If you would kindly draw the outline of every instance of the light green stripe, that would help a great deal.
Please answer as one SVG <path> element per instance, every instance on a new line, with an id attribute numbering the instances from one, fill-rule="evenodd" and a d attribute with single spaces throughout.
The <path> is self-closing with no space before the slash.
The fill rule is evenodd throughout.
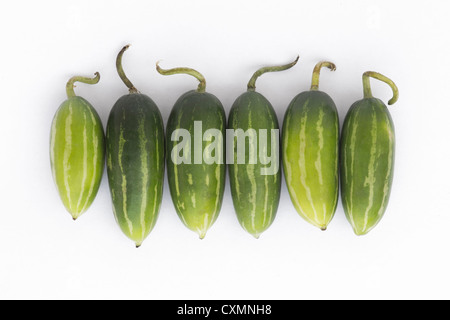
<path id="1" fill-rule="evenodd" d="M 269 190 L 268 179 L 268 175 L 264 175 L 264 182 L 265 188 L 264 193 L 265 191 L 264 204 L 264 208 L 263 225 L 267 224 L 266 223 L 266 219 L 268 208 L 268 202 Z"/>
<path id="2" fill-rule="evenodd" d="M 269 186 L 268 181 L 269 178 L 268 175 L 264 175 L 264 180 L 265 188 L 264 193 L 265 191 L 264 212 L 263 221 L 263 225 L 266 226 L 267 213 L 268 209 Z M 272 114 L 272 110 L 271 110 L 269 105 L 266 103 L 266 114 L 268 115 L 270 123 L 273 124 L 275 121 Z M 272 141 L 272 131 L 269 129 L 273 129 L 273 125 L 272 127 L 268 128 L 270 132 L 270 144 Z M 267 145 L 269 144 L 266 142 L 265 150 L 264 154 L 267 154 L 268 149 Z M 272 207 L 270 213 L 269 217 L 269 221 L 271 221 L 272 211 Z M 271 149 L 271 154 L 275 151 Z M 274 176 L 278 175 L 275 172 Z M 265 137 L 268 138 L 267 136 Z"/>
<path id="3" fill-rule="evenodd" d="M 388 166 L 388 168 L 383 189 L 383 198 L 382 203 L 378 212 L 378 216 L 380 217 L 383 213 L 387 205 L 386 201 L 389 194 L 389 187 L 390 177 L 392 170 L 393 166 L 392 163 L 393 155 L 394 133 L 389 125 L 390 123 L 389 118 L 387 114 L 385 114 L 386 120 L 386 124 L 388 124 L 387 131 L 388 129 L 389 141 Z"/>
<path id="4" fill-rule="evenodd" d="M 181 194 L 180 193 L 179 183 L 178 172 L 178 165 L 175 163 L 173 163 L 174 177 L 175 188 L 177 196 L 178 198 Z M 183 114 L 184 113 L 180 110 L 178 118 L 178 124 L 177 122 L 176 128 L 181 128 L 181 119 Z M 174 147 L 176 151 L 176 154 L 178 154 L 178 145 L 180 144 L 178 144 Z M 192 146 L 188 145 L 189 146 L 184 149 L 187 150 Z M 178 136 L 177 134 L 177 139 L 175 140 L 178 140 Z M 187 155 L 183 155 L 186 157 L 187 157 Z M 189 154 L 190 156 L 190 151 Z"/>
<path id="5" fill-rule="evenodd" d="M 68 181 L 69 175 L 69 160 L 72 149 L 72 133 L 71 129 L 73 109 L 72 108 L 72 102 L 70 99 L 69 104 L 69 114 L 65 122 L 65 145 L 64 149 L 63 168 L 64 185 L 66 193 L 68 200 L 68 205 L 72 211 L 71 194 L 70 186 Z"/>
<path id="6" fill-rule="evenodd" d="M 83 128 L 83 175 L 81 189 L 80 195 L 77 204 L 77 213 L 81 213 L 80 209 L 80 205 L 83 198 L 85 188 L 87 177 L 87 170 L 88 164 L 87 166 L 88 157 L 88 153 L 87 146 L 88 148 L 87 141 L 87 119 L 86 112 L 83 112 L 84 123 Z"/>
<path id="7" fill-rule="evenodd" d="M 240 186 L 238 176 L 238 169 L 239 167 L 237 163 L 237 155 L 238 154 L 234 153 L 234 165 L 233 163 L 234 173 L 234 184 L 235 182 L 236 195 L 239 203 L 241 201 L 240 199 L 241 195 Z M 235 130 L 238 128 L 238 122 L 236 114 L 235 113 L 233 120 L 232 128 Z M 233 152 L 235 152 L 235 145 L 237 142 L 237 138 L 235 135 L 233 138 L 234 143 L 232 148 Z"/>
<path id="8" fill-rule="evenodd" d="M 305 191 L 306 197 L 314 213 L 315 220 L 318 220 L 317 211 L 314 204 L 312 197 L 311 191 L 306 181 L 307 175 L 306 166 L 307 168 L 306 159 L 306 146 L 307 142 L 306 133 L 306 128 L 308 117 L 308 112 L 307 108 L 309 104 L 309 100 L 305 100 L 304 109 L 300 122 L 300 149 L 299 165 L 300 171 L 300 181 Z M 309 220 L 315 225 L 316 224 L 313 220 L 309 218 L 305 211 L 303 212 L 305 217 Z"/>
<path id="9" fill-rule="evenodd" d="M 152 212 L 155 216 L 154 215 L 154 219 L 156 219 L 156 214 L 158 213 L 159 209 L 158 204 L 159 190 L 160 182 L 158 181 L 159 182 L 155 184 L 154 192 L 153 207 L 153 212 Z M 153 223 L 148 226 L 148 232 L 150 232 L 150 227 L 151 229 L 156 220 L 153 220 Z"/>
<path id="10" fill-rule="evenodd" d="M 94 154 L 93 155 L 93 170 L 92 177 L 89 190 L 88 195 L 86 198 L 85 203 L 82 210 L 85 211 L 94 190 L 95 184 L 96 186 L 97 172 L 97 159 L 98 155 L 99 141 L 98 136 L 96 130 L 98 126 L 97 121 L 97 120 L 91 109 L 92 108 L 88 108 L 89 112 L 90 112 L 91 120 L 93 127 L 92 131 L 93 149 Z"/>
<path id="11" fill-rule="evenodd" d="M 142 193 L 140 212 L 140 220 L 142 236 L 142 241 L 144 240 L 146 233 L 146 221 L 145 216 L 147 204 L 148 180 L 149 180 L 148 169 L 148 162 L 146 144 L 147 144 L 147 140 L 145 135 L 144 118 L 142 117 L 139 122 L 139 142 L 141 161 L 141 168 L 142 178 L 141 195 Z"/>
<path id="12" fill-rule="evenodd" d="M 191 203 L 193 208 L 196 208 L 196 196 L 195 192 L 191 190 Z"/>
<path id="13" fill-rule="evenodd" d="M 364 224 L 363 231 L 367 229 L 369 217 L 370 210 L 372 209 L 374 201 L 374 185 L 376 181 L 375 172 L 375 165 L 377 146 L 377 119 L 375 109 L 372 116 L 371 141 L 372 145 L 371 146 L 369 163 L 368 168 L 368 175 L 364 182 L 364 186 L 369 188 L 369 194 L 368 205 L 365 212 L 364 217 Z"/>
<path id="14" fill-rule="evenodd" d="M 356 119 L 360 111 L 356 110 L 353 115 L 353 119 L 350 119 L 351 123 L 352 130 L 350 138 L 350 146 L 348 150 L 350 153 L 350 168 L 347 168 L 346 173 L 347 171 L 347 177 L 353 177 L 355 155 L 356 135 L 357 129 L 359 125 Z M 356 227 L 353 215 L 353 179 L 350 179 L 350 189 L 349 194 L 347 197 L 347 202 L 348 200 L 351 202 L 346 204 L 349 209 L 349 215 L 351 224 L 355 230 Z"/>
<path id="15" fill-rule="evenodd" d="M 292 165 L 290 160 L 294 160 L 294 157 L 289 157 L 287 153 L 288 148 L 291 143 L 289 139 L 289 133 L 291 129 L 292 125 L 292 120 L 291 111 L 287 111 L 289 112 L 286 118 L 285 133 L 284 139 L 285 143 L 285 147 L 283 149 L 283 158 L 285 162 L 285 167 L 288 187 L 293 185 L 293 181 L 294 176 L 292 173 Z M 304 211 L 298 198 L 295 188 L 289 188 L 291 199 L 293 200 L 294 204 L 299 211 L 304 212 Z"/>
<path id="16" fill-rule="evenodd" d="M 156 171 L 159 171 L 160 167 L 160 163 L 159 144 L 159 126 L 156 124 L 159 122 L 155 111 L 154 115 L 155 125 L 155 133 L 154 137 L 156 154 Z"/>
<path id="17" fill-rule="evenodd" d="M 124 218 L 126 221 L 131 235 L 133 232 L 133 226 L 131 221 L 128 216 L 127 207 L 127 181 L 122 162 L 123 155 L 123 151 L 126 140 L 124 139 L 123 132 L 123 128 L 121 124 L 120 128 L 119 145 L 119 150 L 118 157 L 119 167 L 121 172 L 122 184 L 121 183 L 123 199 L 122 200 L 122 209 L 124 216 Z"/>
<path id="18" fill-rule="evenodd" d="M 339 188 L 339 121 L 338 118 L 335 122 L 335 138 L 336 136 L 335 145 L 335 164 L 334 168 L 335 172 L 335 180 L 337 187 L 338 188 Z M 334 202 L 332 208 L 333 209 L 335 210 L 337 206 L 338 199 L 339 189 L 337 189 L 337 193 L 336 193 Z"/>
<path id="19" fill-rule="evenodd" d="M 251 164 L 247 164 L 246 169 L 247 175 L 251 185 L 251 192 L 249 195 L 248 201 L 252 204 L 252 209 L 250 213 L 251 217 L 253 231 L 256 231 L 255 221 L 256 213 L 256 198 L 257 188 L 255 174 L 255 165 Z M 250 138 L 249 141 L 249 160 L 255 158 L 255 144 L 250 142 Z M 252 119 L 251 110 L 249 104 L 248 121 L 248 128 L 252 128 Z"/>
<path id="20" fill-rule="evenodd" d="M 322 108 L 320 108 L 319 115 L 319 119 L 316 124 L 316 128 L 318 135 L 318 142 L 319 148 L 317 152 L 317 159 L 315 162 L 315 167 L 317 171 L 318 175 L 319 184 L 323 186 L 322 166 L 322 162 L 321 153 L 323 149 L 324 144 L 323 131 L 323 124 L 324 112 Z"/>

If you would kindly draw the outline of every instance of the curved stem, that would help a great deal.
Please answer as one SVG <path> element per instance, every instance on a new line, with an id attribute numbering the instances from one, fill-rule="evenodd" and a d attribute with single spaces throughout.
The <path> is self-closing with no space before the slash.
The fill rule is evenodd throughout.
<path id="1" fill-rule="evenodd" d="M 248 90 L 253 91 L 255 90 L 256 86 L 255 86 L 257 78 L 263 74 L 269 72 L 274 72 L 286 70 L 292 68 L 298 61 L 300 56 L 296 56 L 298 57 L 292 62 L 288 64 L 280 66 L 265 67 L 261 68 L 254 73 L 247 86 Z"/>
<path id="2" fill-rule="evenodd" d="M 206 91 L 206 81 L 203 75 L 194 69 L 188 68 L 181 67 L 183 68 L 162 69 L 159 65 L 159 60 L 156 64 L 156 69 L 160 74 L 165 75 L 183 74 L 187 74 L 192 76 L 196 78 L 200 82 L 196 91 L 201 93 Z"/>
<path id="3" fill-rule="evenodd" d="M 79 76 L 75 76 L 70 79 L 69 80 L 66 85 L 66 91 L 68 98 L 75 97 L 76 95 L 74 91 L 74 87 L 75 87 L 74 83 L 76 82 L 80 82 L 88 84 L 95 84 L 99 82 L 100 78 L 100 75 L 97 71 L 94 78 L 83 77 Z"/>
<path id="4" fill-rule="evenodd" d="M 384 82 L 390 86 L 393 92 L 393 96 L 388 102 L 389 106 L 393 104 L 398 100 L 399 92 L 397 87 L 393 81 L 385 76 L 379 73 L 371 71 L 368 71 L 363 74 L 362 79 L 363 77 L 363 82 L 364 98 L 373 98 L 370 83 L 370 77 L 371 77 Z"/>
<path id="5" fill-rule="evenodd" d="M 116 62 L 116 68 L 121 79 L 129 89 L 130 94 L 131 93 L 137 93 L 139 92 L 134 86 L 130 80 L 126 76 L 122 66 L 122 57 L 124 53 L 130 46 L 131 45 L 127 45 L 122 48 L 117 57 Z"/>
<path id="6" fill-rule="evenodd" d="M 312 79 L 311 90 L 318 90 L 319 86 L 319 80 L 321 68 L 326 67 L 330 69 L 331 71 L 335 71 L 336 69 L 336 67 L 334 63 L 326 61 L 322 61 L 318 63 L 317 63 L 313 71 Z"/>

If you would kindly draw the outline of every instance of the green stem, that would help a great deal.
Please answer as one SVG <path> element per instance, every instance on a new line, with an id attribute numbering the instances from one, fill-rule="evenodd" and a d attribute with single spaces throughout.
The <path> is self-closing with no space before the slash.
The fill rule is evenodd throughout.
<path id="1" fill-rule="evenodd" d="M 179 68 L 167 69 L 163 69 L 159 67 L 159 60 L 156 64 L 156 69 L 160 74 L 165 75 L 183 74 L 187 74 L 192 76 L 196 78 L 200 82 L 197 89 L 197 92 L 203 93 L 206 89 L 206 82 L 204 77 L 202 74 L 195 70 L 190 68 Z"/>
<path id="2" fill-rule="evenodd" d="M 319 86 L 319 80 L 321 68 L 326 67 L 330 69 L 331 71 L 335 71 L 336 69 L 336 67 L 334 63 L 326 61 L 322 61 L 318 63 L 317 63 L 313 71 L 312 79 L 311 90 L 318 90 Z"/>
<path id="3" fill-rule="evenodd" d="M 385 76 L 379 73 L 371 71 L 367 71 L 362 75 L 363 82 L 364 98 L 373 98 L 370 83 L 370 77 L 371 77 L 384 82 L 390 86 L 393 92 L 393 96 L 388 102 L 389 106 L 393 104 L 397 101 L 399 96 L 399 92 L 397 87 L 393 81 Z"/>
<path id="4" fill-rule="evenodd" d="M 97 71 L 94 78 L 83 77 L 79 76 L 75 76 L 70 79 L 69 80 L 66 85 L 66 91 L 68 98 L 75 97 L 76 95 L 74 91 L 74 87 L 75 87 L 74 83 L 76 82 L 80 82 L 88 84 L 95 84 L 99 82 L 100 78 L 100 75 Z"/>
<path id="5" fill-rule="evenodd" d="M 247 87 L 249 91 L 254 91 L 256 87 L 255 85 L 256 83 L 257 78 L 263 74 L 269 72 L 274 72 L 286 70 L 292 68 L 298 61 L 300 56 L 296 56 L 298 57 L 292 62 L 288 64 L 280 66 L 265 67 L 261 68 L 254 73 L 252 77 L 248 83 Z"/>
<path id="6" fill-rule="evenodd" d="M 117 57 L 116 62 L 116 68 L 121 79 L 129 89 L 130 94 L 133 93 L 137 93 L 139 92 L 134 86 L 130 80 L 126 76 L 122 66 L 122 57 L 124 53 L 130 46 L 131 45 L 127 45 L 122 48 Z"/>

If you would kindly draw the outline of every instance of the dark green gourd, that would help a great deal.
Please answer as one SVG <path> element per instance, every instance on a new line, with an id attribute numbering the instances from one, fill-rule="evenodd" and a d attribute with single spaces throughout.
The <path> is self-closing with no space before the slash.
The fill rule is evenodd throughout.
<path id="1" fill-rule="evenodd" d="M 388 84 L 393 90 L 393 98 L 387 103 L 391 105 L 398 100 L 398 90 L 393 81 L 378 73 L 370 71 L 363 74 L 364 98 L 354 103 L 350 108 L 344 121 L 341 140 L 340 158 L 342 202 L 346 216 L 356 235 L 365 235 L 379 223 L 385 212 L 388 204 L 393 180 L 395 153 L 395 138 L 394 125 L 389 111 L 384 103 L 379 99 L 373 97 L 370 85 L 370 77 L 380 80 Z"/>
<path id="2" fill-rule="evenodd" d="M 125 75 L 122 68 L 122 56 L 129 46 L 125 46 L 117 56 L 116 66 L 120 77 L 129 89 L 129 94 L 122 96 L 114 105 L 108 118 L 106 139 L 107 143 L 107 172 L 114 213 L 116 220 L 124 234 L 134 242 L 138 248 L 151 231 L 157 220 L 162 200 L 165 158 L 164 149 L 164 126 L 160 111 L 151 98 L 137 90 Z"/>
<path id="3" fill-rule="evenodd" d="M 230 186 L 234 206 L 239 223 L 250 234 L 257 238 L 273 223 L 277 212 L 280 196 L 281 183 L 279 123 L 275 110 L 269 101 L 261 94 L 255 91 L 255 83 L 257 78 L 264 73 L 286 70 L 297 64 L 298 58 L 294 62 L 281 66 L 260 68 L 249 81 L 247 91 L 238 97 L 232 106 L 228 121 L 228 128 L 234 135 L 228 137 L 227 157 L 230 156 L 229 169 Z"/>

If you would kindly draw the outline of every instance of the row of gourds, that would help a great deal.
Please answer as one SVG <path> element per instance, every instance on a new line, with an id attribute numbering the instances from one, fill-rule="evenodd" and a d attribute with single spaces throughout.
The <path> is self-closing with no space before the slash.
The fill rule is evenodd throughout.
<path id="1" fill-rule="evenodd" d="M 182 95 L 176 102 L 170 114 L 165 132 L 160 110 L 151 98 L 139 92 L 125 74 L 122 67 L 122 56 L 129 46 L 125 46 L 117 55 L 116 66 L 120 77 L 129 89 L 129 93 L 119 98 L 109 114 L 105 135 L 102 123 L 96 111 L 90 103 L 74 93 L 74 82 L 94 84 L 101 80 L 98 72 L 93 78 L 75 76 L 69 80 L 66 87 L 68 99 L 61 104 L 52 121 L 50 144 L 51 169 L 61 200 L 75 220 L 89 208 L 97 194 L 102 177 L 105 162 L 115 218 L 123 233 L 139 247 L 151 231 L 157 220 L 162 199 L 164 175 L 166 167 L 171 197 L 177 213 L 182 222 L 202 238 L 217 219 L 222 204 L 227 163 L 233 203 L 240 224 L 248 232 L 257 238 L 274 222 L 280 198 L 282 167 L 292 203 L 300 215 L 311 224 L 325 230 L 335 214 L 340 188 L 346 216 L 357 236 L 366 234 L 378 224 L 388 205 L 393 176 L 395 143 L 394 127 L 389 111 L 382 101 L 372 96 L 369 78 L 381 80 L 392 88 L 394 95 L 388 104 L 393 104 L 398 99 L 398 89 L 391 80 L 376 72 L 363 73 L 364 98 L 350 106 L 340 133 L 337 108 L 330 95 L 319 90 L 319 75 L 322 67 L 336 70 L 332 62 L 319 62 L 314 68 L 311 89 L 296 95 L 286 110 L 280 140 L 277 116 L 270 102 L 255 89 L 256 79 L 264 73 L 286 70 L 294 66 L 298 59 L 286 65 L 260 68 L 250 79 L 247 90 L 234 101 L 227 121 L 223 106 L 217 97 L 207 92 L 205 79 L 198 71 L 188 68 L 161 69 L 157 62 L 157 70 L 161 75 L 187 74 L 199 79 L 198 88 Z M 238 135 L 232 136 L 231 161 L 224 164 L 226 129 L 244 132 L 244 161 L 238 159 L 237 145 Z M 259 146 L 259 155 L 266 154 L 258 161 L 252 162 Z M 193 143 L 185 133 L 198 135 Z M 201 163 L 191 160 L 200 155 Z M 268 165 L 276 170 L 267 172 Z"/>

